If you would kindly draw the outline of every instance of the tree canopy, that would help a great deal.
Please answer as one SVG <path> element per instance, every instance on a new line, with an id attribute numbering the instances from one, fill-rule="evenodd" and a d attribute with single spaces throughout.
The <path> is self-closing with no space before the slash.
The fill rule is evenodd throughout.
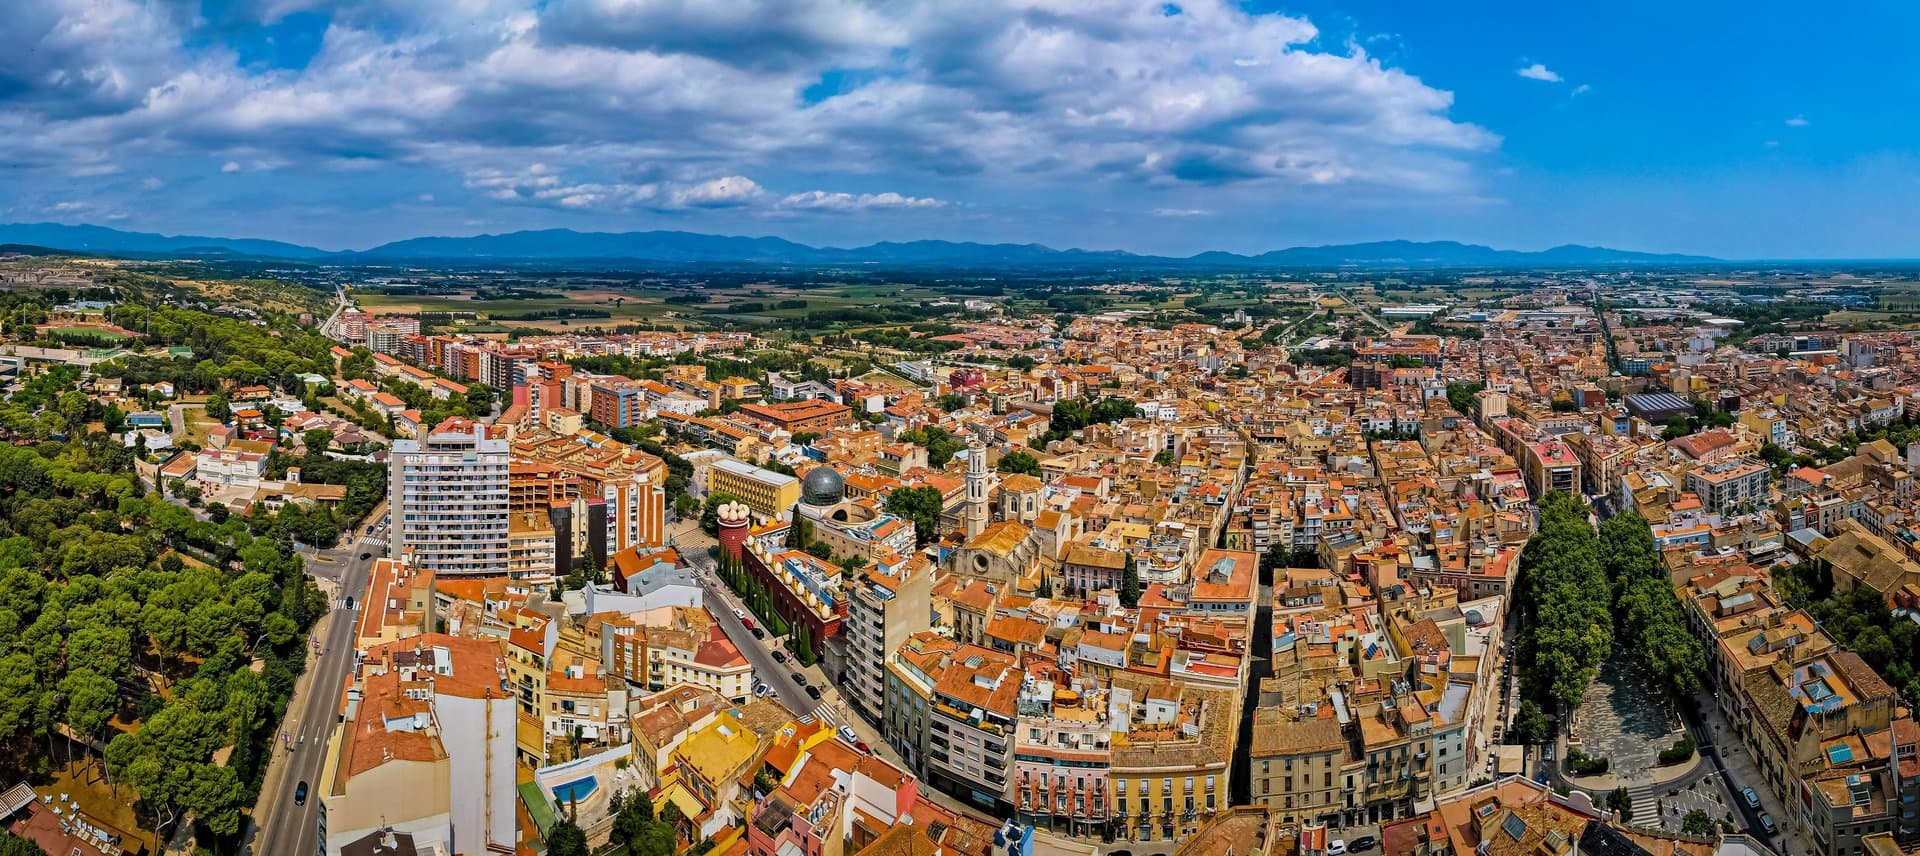
<path id="1" fill-rule="evenodd" d="M 1514 602 L 1521 614 L 1516 653 L 1526 695 L 1539 701 L 1558 701 L 1567 711 L 1577 707 L 1611 649 L 1613 630 L 1611 590 L 1599 560 L 1597 539 L 1584 502 L 1563 492 L 1551 492 L 1539 499 L 1540 527 L 1522 552 Z"/>

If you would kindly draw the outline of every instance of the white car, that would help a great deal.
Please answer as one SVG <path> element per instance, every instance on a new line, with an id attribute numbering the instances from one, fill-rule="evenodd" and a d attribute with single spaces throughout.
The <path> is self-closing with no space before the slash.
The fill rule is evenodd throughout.
<path id="1" fill-rule="evenodd" d="M 746 616 L 744 611 L 736 608 L 732 611 L 737 620 L 738 619 L 744 620 Z"/>
<path id="2" fill-rule="evenodd" d="M 842 740 L 851 745 L 858 744 L 860 741 L 856 732 L 848 726 L 839 726 L 838 733 Z"/>
<path id="3" fill-rule="evenodd" d="M 1347 847 L 1346 842 L 1342 839 L 1336 839 L 1329 842 L 1326 852 L 1328 856 L 1343 856 L 1347 851 Z"/>

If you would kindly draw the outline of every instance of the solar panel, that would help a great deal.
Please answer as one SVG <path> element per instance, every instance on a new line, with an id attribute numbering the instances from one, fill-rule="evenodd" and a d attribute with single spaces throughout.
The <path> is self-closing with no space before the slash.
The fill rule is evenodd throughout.
<path id="1" fill-rule="evenodd" d="M 1501 822 L 1502 830 L 1515 841 L 1522 840 L 1527 830 L 1526 822 L 1517 815 L 1511 814 Z"/>

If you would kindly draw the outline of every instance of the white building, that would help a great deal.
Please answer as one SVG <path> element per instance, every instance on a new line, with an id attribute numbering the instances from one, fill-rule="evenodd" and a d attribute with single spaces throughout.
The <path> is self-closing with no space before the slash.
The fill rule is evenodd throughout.
<path id="1" fill-rule="evenodd" d="M 415 565 L 442 575 L 507 575 L 509 568 L 509 441 L 488 438 L 486 426 L 463 418 L 450 418 L 426 433 L 423 439 L 395 440 L 390 459 L 389 493 L 394 536 L 387 549 L 396 557 L 411 548 Z"/>

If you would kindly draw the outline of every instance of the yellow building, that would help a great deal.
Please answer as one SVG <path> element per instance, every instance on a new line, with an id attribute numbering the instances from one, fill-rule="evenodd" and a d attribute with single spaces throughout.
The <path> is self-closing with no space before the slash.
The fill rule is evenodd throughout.
<path id="1" fill-rule="evenodd" d="M 735 711 L 730 710 L 687 736 L 673 753 L 674 767 L 663 784 L 664 800 L 675 804 L 686 818 L 697 826 L 702 837 L 712 837 L 740 818 L 740 810 L 734 803 L 739 794 L 739 783 L 762 754 L 762 740 Z"/>
<path id="2" fill-rule="evenodd" d="M 731 459 L 716 461 L 709 469 L 709 493 L 729 493 L 736 497 L 762 520 L 786 516 L 800 499 L 800 484 L 798 479 Z"/>

